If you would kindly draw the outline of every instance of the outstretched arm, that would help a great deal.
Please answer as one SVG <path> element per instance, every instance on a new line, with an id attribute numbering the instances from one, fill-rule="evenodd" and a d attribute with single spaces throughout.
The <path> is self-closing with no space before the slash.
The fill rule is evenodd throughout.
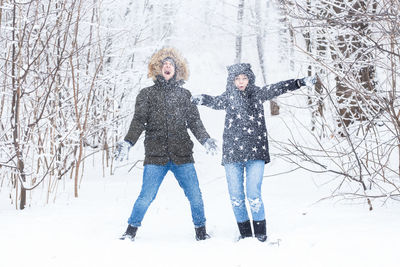
<path id="1" fill-rule="evenodd" d="M 271 85 L 264 86 L 260 91 L 260 98 L 264 101 L 273 99 L 273 98 L 285 93 L 288 91 L 293 91 L 303 86 L 311 86 L 315 84 L 316 82 L 316 77 L 314 76 L 309 76 L 311 77 L 307 77 L 300 79 L 292 79 L 284 81 L 279 82 Z"/>
<path id="2" fill-rule="evenodd" d="M 212 96 L 204 94 L 193 96 L 191 99 L 192 103 L 196 104 L 197 105 L 203 105 L 212 108 L 212 109 L 221 110 L 225 109 L 227 105 L 226 102 L 226 92 L 219 96 Z"/>
<path id="3" fill-rule="evenodd" d="M 262 87 L 260 91 L 260 96 L 259 96 L 263 101 L 270 100 L 278 96 L 287 92 L 288 91 L 292 91 L 300 88 L 300 83 L 299 85 L 298 80 L 292 79 L 290 80 L 282 81 L 280 82 Z"/>

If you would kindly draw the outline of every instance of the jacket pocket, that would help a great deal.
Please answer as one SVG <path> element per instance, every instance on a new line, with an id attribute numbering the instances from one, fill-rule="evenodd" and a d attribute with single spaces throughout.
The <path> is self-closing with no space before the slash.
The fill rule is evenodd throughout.
<path id="1" fill-rule="evenodd" d="M 191 156 L 194 144 L 193 143 L 190 139 L 189 135 L 187 133 L 186 136 L 179 135 L 177 136 L 172 137 L 169 143 L 169 146 L 170 152 L 177 156 L 183 156 L 181 157 Z"/>
<path id="2" fill-rule="evenodd" d="M 144 141 L 145 153 L 146 156 L 166 156 L 167 154 L 167 150 L 166 141 L 163 139 L 165 138 L 156 137 L 152 137 L 146 136 Z"/>

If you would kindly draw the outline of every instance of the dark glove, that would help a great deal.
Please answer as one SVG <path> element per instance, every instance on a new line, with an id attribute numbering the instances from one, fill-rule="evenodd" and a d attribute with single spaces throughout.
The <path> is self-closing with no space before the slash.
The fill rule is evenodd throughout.
<path id="1" fill-rule="evenodd" d="M 203 101 L 203 95 L 195 95 L 191 97 L 191 102 L 196 105 L 201 105 Z"/>
<path id="2" fill-rule="evenodd" d="M 217 153 L 217 149 L 216 140 L 212 138 L 208 138 L 204 144 L 203 145 L 206 149 L 206 153 L 208 154 L 215 155 Z"/>
<path id="3" fill-rule="evenodd" d="M 298 81 L 298 85 L 301 87 L 302 86 L 312 87 L 317 82 L 317 78 L 315 74 L 314 76 L 311 76 L 305 77 L 301 79 L 297 80 Z"/>
<path id="4" fill-rule="evenodd" d="M 115 153 L 114 151 L 114 156 L 116 161 L 122 161 L 129 158 L 128 157 L 129 151 L 132 146 L 133 145 L 129 142 L 124 140 L 117 143 Z"/>

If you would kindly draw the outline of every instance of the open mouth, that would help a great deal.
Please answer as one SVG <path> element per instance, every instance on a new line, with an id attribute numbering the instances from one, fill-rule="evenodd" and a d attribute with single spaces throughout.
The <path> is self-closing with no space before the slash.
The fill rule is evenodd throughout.
<path id="1" fill-rule="evenodd" d="M 172 73 L 169 71 L 164 71 L 164 74 L 169 75 Z"/>

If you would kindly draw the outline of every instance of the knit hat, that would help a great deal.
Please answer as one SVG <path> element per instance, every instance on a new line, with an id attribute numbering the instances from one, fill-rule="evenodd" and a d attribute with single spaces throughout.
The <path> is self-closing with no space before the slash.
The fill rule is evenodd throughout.
<path id="1" fill-rule="evenodd" d="M 170 62 L 174 67 L 175 68 L 176 68 L 176 64 L 173 58 L 171 57 L 167 57 L 162 60 L 162 64 L 164 64 L 166 62 Z"/>

